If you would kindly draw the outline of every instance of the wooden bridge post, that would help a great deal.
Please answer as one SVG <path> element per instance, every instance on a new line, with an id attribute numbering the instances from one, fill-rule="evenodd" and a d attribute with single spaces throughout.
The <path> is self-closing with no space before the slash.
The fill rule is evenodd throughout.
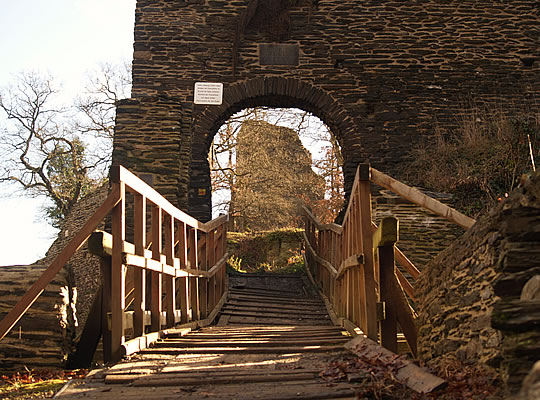
<path id="1" fill-rule="evenodd" d="M 207 266 L 212 267 L 219 258 L 216 258 L 215 230 L 213 230 L 207 234 Z M 208 309 L 212 311 L 219 300 L 216 293 L 216 275 L 208 279 L 209 293 L 208 298 L 209 300 Z"/>
<path id="2" fill-rule="evenodd" d="M 187 227 L 184 222 L 179 222 L 178 225 L 177 237 L 178 247 L 177 256 L 180 260 L 180 269 L 187 269 L 188 253 L 188 248 Z M 180 305 L 181 315 L 181 323 L 187 323 L 189 319 L 188 317 L 189 307 L 189 297 L 188 299 L 189 291 L 189 278 L 179 278 L 178 282 L 179 288 Z"/>
<path id="3" fill-rule="evenodd" d="M 371 192 L 370 188 L 371 168 L 369 164 L 361 164 L 359 167 L 359 181 L 361 232 L 365 261 L 364 268 L 365 301 L 366 329 L 366 335 L 372 340 L 377 341 L 378 337 L 377 316 L 377 297 L 375 275 L 372 230 L 371 225 L 372 221 L 371 204 Z"/>
<path id="4" fill-rule="evenodd" d="M 208 314 L 208 278 L 198 278 L 199 284 L 199 319 L 205 319 Z M 203 271 L 208 271 L 208 266 L 207 262 L 208 260 L 208 244 L 207 240 L 208 238 L 208 234 L 204 232 L 199 232 L 200 236 L 197 247 L 199 250 L 198 260 L 199 262 L 199 268 Z"/>
<path id="5" fill-rule="evenodd" d="M 191 312 L 191 320 L 200 320 L 199 301 L 199 279 L 196 277 L 191 277 L 189 280 L 189 297 Z M 191 269 L 198 269 L 198 230 L 195 228 L 190 228 L 188 234 L 188 256 Z"/>
<path id="6" fill-rule="evenodd" d="M 111 274 L 112 266 L 111 257 L 100 257 L 100 264 L 102 283 L 102 292 L 101 315 L 101 329 L 103 352 L 104 362 L 108 363 L 112 361 L 112 340 L 111 331 L 109 328 L 108 316 L 111 311 L 111 301 L 112 297 L 111 282 Z"/>
<path id="7" fill-rule="evenodd" d="M 116 206 L 112 209 L 112 229 L 113 239 L 110 286 L 111 284 L 111 357 L 113 361 L 118 360 L 123 356 L 122 351 L 122 346 L 125 340 L 123 319 L 125 306 L 125 277 L 126 273 L 123 261 L 123 246 L 125 238 L 125 185 L 122 181 L 113 185 L 119 185 L 120 196 L 120 200 Z"/>
<path id="8" fill-rule="evenodd" d="M 172 328 L 175 324 L 176 296 L 175 277 L 164 273 L 163 277 L 165 286 L 165 298 L 166 324 L 167 328 Z M 174 264 L 173 258 L 174 256 L 174 218 L 165 212 L 163 220 L 164 232 L 164 243 L 165 247 L 164 251 L 166 259 L 166 262 L 169 266 Z"/>
<path id="9" fill-rule="evenodd" d="M 397 319 L 394 295 L 393 284 L 395 277 L 394 245 L 398 239 L 398 220 L 393 217 L 387 217 L 382 220 L 378 229 L 374 235 L 374 245 L 378 246 L 380 279 L 379 283 L 380 291 L 380 299 L 385 305 L 385 313 L 384 318 L 380 321 L 381 335 L 381 345 L 394 353 L 398 353 L 397 336 Z"/>
<path id="10" fill-rule="evenodd" d="M 156 271 L 151 271 L 151 306 L 150 304 L 151 312 L 151 330 L 155 332 L 161 329 L 162 294 L 162 274 Z M 162 211 L 160 207 L 156 205 L 153 205 L 151 215 L 152 252 L 152 260 L 161 261 L 162 231 Z"/>
<path id="11" fill-rule="evenodd" d="M 133 328 L 135 337 L 142 336 L 145 331 L 145 323 L 144 319 L 146 306 L 146 271 L 141 268 L 135 268 L 134 273 L 134 307 Z M 139 256 L 144 256 L 146 241 L 146 198 L 140 194 L 134 194 L 134 236 L 135 254 Z"/>

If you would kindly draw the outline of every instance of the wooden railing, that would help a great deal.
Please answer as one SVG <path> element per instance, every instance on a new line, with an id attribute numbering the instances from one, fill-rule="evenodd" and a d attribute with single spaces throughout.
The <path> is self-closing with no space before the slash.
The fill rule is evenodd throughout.
<path id="1" fill-rule="evenodd" d="M 102 260 L 102 285 L 98 310 L 102 318 L 103 343 L 106 360 L 114 360 L 145 347 L 152 341 L 158 338 L 162 329 L 171 327 L 178 323 L 188 323 L 192 321 L 208 321 L 210 316 L 214 316 L 226 297 L 225 272 L 227 215 L 206 223 L 202 223 L 174 207 L 156 191 L 123 167 L 116 166 L 111 169 L 111 190 L 107 199 L 37 281 L 0 323 L 0 338 L 4 337 L 43 291 L 46 286 L 110 213 L 112 234 L 102 233 L 94 234 L 93 243 L 89 246 Z M 133 340 L 126 341 L 128 329 Z"/>
<path id="2" fill-rule="evenodd" d="M 416 355 L 416 330 L 414 324 L 414 314 L 408 300 L 415 300 L 414 286 L 400 269 L 395 268 L 395 260 L 413 281 L 420 273 L 416 267 L 395 245 L 398 239 L 398 221 L 393 218 L 384 219 L 378 228 L 372 220 L 371 209 L 371 193 L 370 186 L 372 182 L 389 189 L 415 203 L 458 224 L 466 229 L 474 224 L 474 220 L 367 165 L 363 164 L 358 167 L 343 225 L 331 224 L 322 224 L 306 209 L 305 243 L 306 247 L 306 263 L 311 274 L 337 315 L 346 324 L 357 327 L 372 340 L 377 341 L 381 338 L 381 344 L 394 352 L 397 352 L 397 323 L 400 326 L 412 352 Z"/>

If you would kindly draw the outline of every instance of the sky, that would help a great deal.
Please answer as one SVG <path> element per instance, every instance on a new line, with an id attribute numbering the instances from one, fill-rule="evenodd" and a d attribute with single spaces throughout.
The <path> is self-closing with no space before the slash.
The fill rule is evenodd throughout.
<path id="1" fill-rule="evenodd" d="M 135 0 L 21 0 L 13 1 L 3 0 L 0 15 L 0 87 L 4 87 L 13 81 L 13 76 L 22 71 L 36 71 L 52 75 L 67 98 L 71 98 L 84 87 L 88 72 L 98 68 L 100 63 L 118 64 L 132 59 Z M 14 190 L 13 186 L 0 184 L 0 220 L 2 224 L 0 231 L 0 266 L 32 263 L 43 256 L 56 236 L 56 232 L 44 220 L 40 211 L 44 204 L 44 198 L 31 199 Z M 1 125 L 4 116 L 0 117 Z"/>

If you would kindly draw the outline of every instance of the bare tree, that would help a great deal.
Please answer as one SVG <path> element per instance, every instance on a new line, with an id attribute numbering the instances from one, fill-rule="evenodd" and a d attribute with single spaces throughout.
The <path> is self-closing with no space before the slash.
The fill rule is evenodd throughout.
<path id="1" fill-rule="evenodd" d="M 2 135 L 0 139 L 0 182 L 17 184 L 29 196 L 43 196 L 50 200 L 53 204 L 45 207 L 45 214 L 53 225 L 58 227 L 65 216 L 79 199 L 94 189 L 103 182 L 110 160 L 114 122 L 114 105 L 117 99 L 125 93 L 122 73 L 118 76 L 116 67 L 104 66 L 101 74 L 93 76 L 87 91 L 77 102 L 75 106 L 65 107 L 59 106 L 59 94 L 51 77 L 32 72 L 19 74 L 10 86 L 0 90 L 0 114 L 4 114 L 5 118 L 2 122 Z"/>
<path id="2" fill-rule="evenodd" d="M 107 64 L 102 64 L 94 71 L 89 74 L 88 82 L 81 96 L 76 99 L 75 106 L 79 112 L 76 129 L 82 135 L 94 135 L 93 147 L 98 151 L 94 151 L 95 155 L 99 154 L 107 167 L 111 160 L 116 113 L 116 104 L 118 100 L 130 97 L 131 85 L 131 65 L 127 63 L 117 64 Z"/>

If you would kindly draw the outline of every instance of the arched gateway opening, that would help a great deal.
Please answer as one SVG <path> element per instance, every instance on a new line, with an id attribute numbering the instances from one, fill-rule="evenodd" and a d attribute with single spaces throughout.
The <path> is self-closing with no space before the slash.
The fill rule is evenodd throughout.
<path id="1" fill-rule="evenodd" d="M 345 191 L 349 195 L 357 163 L 366 162 L 398 178 L 414 144 L 433 133 L 436 127 L 446 130 L 456 126 L 456 119 L 467 100 L 528 107 L 538 90 L 538 65 L 532 57 L 536 43 L 523 27 L 530 24 L 535 4 L 531 1 L 504 3 L 488 1 L 474 5 L 474 22 L 477 27 L 471 40 L 469 8 L 429 1 L 421 6 L 404 3 L 390 5 L 385 2 L 361 4 L 357 1 L 301 1 L 267 2 L 246 0 L 237 2 L 194 0 L 171 2 L 153 0 L 137 2 L 136 10 L 132 98 L 121 102 L 118 107 L 113 160 L 141 175 L 178 207 L 206 221 L 210 216 L 210 186 L 206 156 L 211 138 L 228 117 L 243 108 L 261 105 L 276 107 L 295 107 L 309 111 L 325 122 L 336 136 L 343 150 Z M 219 105 L 194 105 L 194 85 L 198 82 L 223 83 L 223 102 Z M 501 5 L 501 13 L 491 11 Z M 510 17 L 516 24 L 507 24 Z"/>
<path id="2" fill-rule="evenodd" d="M 354 122 L 334 100 L 321 91 L 299 81 L 277 78 L 275 79 L 263 79 L 233 86 L 225 90 L 223 105 L 216 107 L 209 106 L 200 110 L 194 109 L 194 132 L 190 167 L 189 202 L 189 213 L 204 220 L 210 220 L 212 209 L 210 170 L 208 155 L 212 142 L 217 131 L 232 115 L 244 109 L 258 107 L 293 108 L 304 110 L 317 117 L 327 125 L 334 136 L 341 149 L 348 131 L 354 131 Z M 353 173 L 345 174 L 345 190 L 350 190 L 354 178 L 355 158 L 351 152 L 342 150 L 344 163 L 343 170 L 349 169 Z M 252 144 L 257 147 L 257 142 Z"/>

